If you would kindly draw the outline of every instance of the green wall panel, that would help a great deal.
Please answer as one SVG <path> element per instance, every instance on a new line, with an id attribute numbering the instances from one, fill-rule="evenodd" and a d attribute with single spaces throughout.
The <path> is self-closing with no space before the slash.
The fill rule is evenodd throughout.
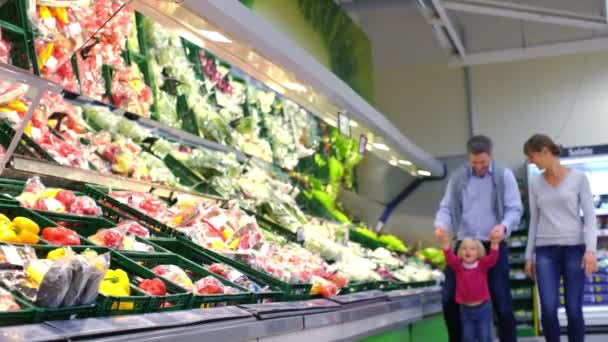
<path id="1" fill-rule="evenodd" d="M 280 29 L 288 34 L 294 41 L 305 49 L 321 63 L 327 67 L 369 102 L 373 104 L 373 73 L 371 45 L 367 36 L 337 4 L 332 0 L 239 0 L 245 5 Z"/>

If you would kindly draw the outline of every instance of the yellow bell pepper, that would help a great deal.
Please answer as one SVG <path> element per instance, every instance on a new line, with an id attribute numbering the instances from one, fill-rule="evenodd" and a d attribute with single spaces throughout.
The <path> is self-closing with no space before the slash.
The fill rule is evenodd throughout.
<path id="1" fill-rule="evenodd" d="M 45 46 L 45 47 L 38 56 L 38 64 L 40 69 L 42 69 L 46 64 L 46 63 L 51 56 L 54 49 L 54 44 L 55 43 L 51 42 L 50 43 Z"/>
<path id="2" fill-rule="evenodd" d="M 40 229 L 36 223 L 24 217 L 17 217 L 11 222 L 0 222 L 0 241 L 11 243 L 21 243 L 34 244 L 38 243 L 40 239 L 38 235 Z"/>
<path id="3" fill-rule="evenodd" d="M 25 112 L 28 110 L 28 106 L 21 100 L 17 99 L 18 100 L 14 100 L 7 105 L 6 108 L 17 112 Z"/>
<path id="4" fill-rule="evenodd" d="M 30 219 L 25 217 L 15 217 L 12 222 L 14 226 L 22 230 L 28 231 L 34 234 L 39 234 L 40 230 L 40 229 L 39 225 Z"/>
<path id="5" fill-rule="evenodd" d="M 50 10 L 47 6 L 39 6 L 39 15 L 42 20 L 48 19 L 52 17 L 52 14 Z"/>
<path id="6" fill-rule="evenodd" d="M 104 280 L 101 282 L 99 290 L 100 293 L 107 296 L 118 297 L 125 297 L 130 296 L 130 285 L 128 276 L 126 272 L 120 269 L 116 269 L 114 270 L 108 270 L 105 275 Z M 131 310 L 134 308 L 134 304 L 131 302 L 121 302 L 120 304 L 116 303 L 113 304 L 112 309 L 127 310 Z"/>
<path id="7" fill-rule="evenodd" d="M 0 223 L 10 223 L 11 221 L 6 215 L 2 214 L 0 214 Z"/>
<path id="8" fill-rule="evenodd" d="M 0 241 L 11 243 L 19 243 L 19 239 L 17 235 L 12 229 L 8 228 L 3 228 L 5 229 L 0 229 Z"/>
<path id="9" fill-rule="evenodd" d="M 52 11 L 56 19 L 65 24 L 66 24 L 70 21 L 69 20 L 66 7 L 55 7 Z"/>
<path id="10" fill-rule="evenodd" d="M 46 259 L 55 260 L 59 259 L 65 256 L 66 252 L 66 249 L 64 248 L 58 248 L 53 250 L 48 253 Z"/>

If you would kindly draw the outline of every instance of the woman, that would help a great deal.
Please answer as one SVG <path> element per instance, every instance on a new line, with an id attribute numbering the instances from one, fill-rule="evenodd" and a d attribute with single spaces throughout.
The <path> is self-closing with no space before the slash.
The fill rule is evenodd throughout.
<path id="1" fill-rule="evenodd" d="M 526 271 L 531 278 L 536 279 L 541 305 L 541 315 L 543 331 L 547 342 L 560 341 L 560 330 L 558 315 L 560 278 L 563 278 L 566 311 L 568 322 L 568 338 L 570 342 L 584 342 L 585 326 L 582 310 L 582 304 L 585 275 L 589 276 L 597 269 L 596 250 L 596 219 L 590 185 L 584 172 L 565 167 L 559 162 L 560 149 L 548 136 L 539 134 L 531 137 L 524 145 L 524 152 L 530 162 L 545 172 L 530 181 L 530 223 L 526 253 Z M 580 214 L 582 210 L 583 216 L 582 220 Z"/>

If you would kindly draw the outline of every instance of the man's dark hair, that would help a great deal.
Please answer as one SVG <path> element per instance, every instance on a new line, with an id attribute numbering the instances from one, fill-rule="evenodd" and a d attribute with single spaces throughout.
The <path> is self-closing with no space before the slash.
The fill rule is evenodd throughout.
<path id="1" fill-rule="evenodd" d="M 486 136 L 482 135 L 476 135 L 469 139 L 467 143 L 467 149 L 469 154 L 478 155 L 484 153 L 491 155 L 493 146 L 491 139 Z"/>

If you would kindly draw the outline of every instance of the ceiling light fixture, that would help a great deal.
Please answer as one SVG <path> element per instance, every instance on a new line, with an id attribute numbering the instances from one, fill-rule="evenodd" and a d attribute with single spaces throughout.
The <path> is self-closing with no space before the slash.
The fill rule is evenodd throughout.
<path id="1" fill-rule="evenodd" d="M 355 121 L 351 120 L 350 122 L 350 126 L 355 128 L 359 126 L 359 124 Z"/>
<path id="2" fill-rule="evenodd" d="M 397 166 L 398 164 L 398 163 L 395 159 L 391 159 L 389 162 L 389 164 L 393 166 Z"/>
<path id="3" fill-rule="evenodd" d="M 203 30 L 199 30 L 202 36 L 208 39 L 216 42 L 225 43 L 232 43 L 232 41 L 223 35 L 216 31 Z"/>
<path id="4" fill-rule="evenodd" d="M 399 162 L 398 160 L 399 164 L 409 166 L 413 165 L 412 162 L 411 162 L 407 160 L 399 160 Z"/>
<path id="5" fill-rule="evenodd" d="M 284 82 L 283 85 L 287 88 L 294 91 L 299 92 L 306 92 L 307 88 L 304 86 L 298 83 L 290 82 Z"/>
<path id="6" fill-rule="evenodd" d="M 424 170 L 419 170 L 417 171 L 418 175 L 427 177 L 430 176 L 431 176 L 431 172 Z"/>
<path id="7" fill-rule="evenodd" d="M 390 149 L 386 144 L 380 143 L 373 143 L 373 146 L 377 149 L 383 151 L 389 151 Z"/>

